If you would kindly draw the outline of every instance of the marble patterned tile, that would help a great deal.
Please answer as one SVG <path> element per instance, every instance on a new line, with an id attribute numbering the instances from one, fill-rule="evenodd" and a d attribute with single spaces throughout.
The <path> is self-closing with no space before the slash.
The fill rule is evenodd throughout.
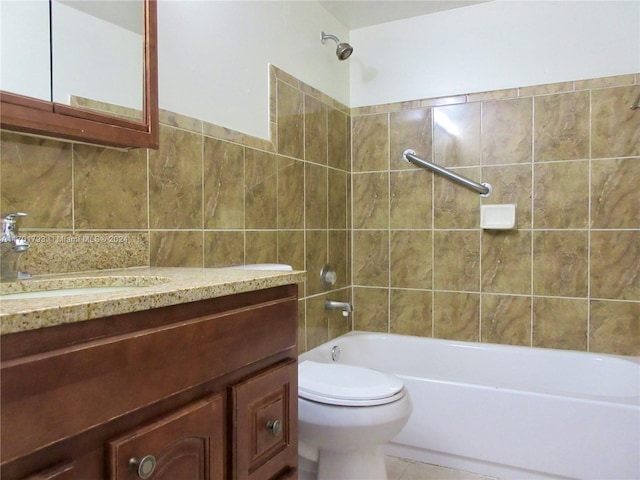
<path id="1" fill-rule="evenodd" d="M 434 126 L 434 162 L 445 167 L 472 166 L 477 166 L 481 164 L 480 121 L 480 103 L 473 103 L 433 108 Z"/>
<path id="2" fill-rule="evenodd" d="M 278 178 L 277 211 L 277 225 L 279 229 L 300 229 L 304 228 L 305 216 L 304 205 L 304 175 L 305 165 L 302 161 L 282 156 L 278 156 Z"/>
<path id="3" fill-rule="evenodd" d="M 482 165 L 488 165 L 522 163 L 532 162 L 532 98 L 520 98 L 516 99 L 482 103 Z"/>
<path id="4" fill-rule="evenodd" d="M 432 263 L 433 235 L 431 230 L 391 230 L 390 235 L 390 281 L 391 287 L 428 289 L 432 288 L 432 276 L 433 272 Z"/>
<path id="5" fill-rule="evenodd" d="M 353 302 L 354 309 L 353 316 L 353 322 L 354 330 L 358 330 L 388 333 L 389 329 L 388 310 L 389 312 L 389 290 L 385 288 L 367 288 L 355 287 L 353 290 L 354 297 Z"/>
<path id="6" fill-rule="evenodd" d="M 575 161 L 573 162 L 559 162 L 536 164 L 534 169 L 533 228 L 587 228 L 589 220 L 589 161 Z"/>
<path id="7" fill-rule="evenodd" d="M 333 109 L 329 109 L 327 113 L 328 123 L 328 155 L 327 164 L 331 167 L 346 171 L 350 169 L 350 117 L 341 111 Z"/>
<path id="8" fill-rule="evenodd" d="M 311 349 L 328 341 L 329 339 L 328 331 L 329 315 L 336 312 L 330 312 L 324 309 L 324 303 L 327 297 L 323 295 L 306 299 L 306 338 L 307 348 Z"/>
<path id="9" fill-rule="evenodd" d="M 630 300 L 640 300 L 640 230 L 624 230 L 620 231 L 591 231 L 590 264 L 591 298 Z"/>
<path id="10" fill-rule="evenodd" d="M 453 230 L 436 230 L 434 234 L 434 288 L 438 290 L 479 291 L 480 264 L 480 235 L 478 231 Z"/>
<path id="11" fill-rule="evenodd" d="M 482 236 L 482 291 L 494 293 L 531 294 L 531 231 L 513 230 L 511 231 L 483 231 Z"/>
<path id="12" fill-rule="evenodd" d="M 477 228 L 480 223 L 480 213 L 481 197 L 476 193 L 453 182 L 441 176 L 434 176 L 433 186 L 434 194 L 433 204 L 434 228 L 441 229 L 464 229 Z M 463 169 L 455 169 L 456 173 L 460 174 L 472 180 L 476 181 L 480 180 L 480 168 L 465 168 Z"/>
<path id="13" fill-rule="evenodd" d="M 386 287 L 389 285 L 389 232 L 384 230 L 371 230 L 359 231 L 357 230 L 353 232 L 353 281 L 355 285 L 379 286 Z"/>
<path id="14" fill-rule="evenodd" d="M 203 156 L 204 196 L 204 225 L 206 229 L 235 229 L 244 228 L 245 219 L 244 214 L 244 150 L 242 146 L 204 136 Z"/>
<path id="15" fill-rule="evenodd" d="M 327 164 L 328 139 L 327 105 L 308 95 L 304 95 L 304 150 L 305 160 L 325 165 Z"/>
<path id="16" fill-rule="evenodd" d="M 203 232 L 199 231 L 152 231 L 150 234 L 150 243 L 149 247 L 150 257 L 150 265 L 156 267 L 202 267 L 204 263 L 203 258 Z"/>
<path id="17" fill-rule="evenodd" d="M 589 91 L 534 97 L 534 147 L 535 161 L 586 159 L 589 155 L 589 132 L 590 118 Z"/>
<path id="18" fill-rule="evenodd" d="M 432 299 L 433 293 L 429 290 L 414 290 L 390 289 L 390 333 L 428 337 L 432 337 Z"/>
<path id="19" fill-rule="evenodd" d="M 305 230 L 305 238 L 306 244 L 305 255 L 305 269 L 307 272 L 306 295 L 312 295 L 324 292 L 320 280 L 320 273 L 323 267 L 328 261 L 328 230 Z"/>
<path id="20" fill-rule="evenodd" d="M 570 297 L 586 297 L 588 292 L 588 233 L 584 231 L 533 231 L 533 295 L 563 296 Z"/>
<path id="21" fill-rule="evenodd" d="M 505 165 L 493 167 L 482 167 L 482 181 L 490 184 L 493 188 L 493 192 L 488 198 L 482 198 L 481 202 L 483 205 L 502 204 L 516 204 L 516 228 L 531 228 L 532 222 L 532 167 L 530 163 L 525 165 Z"/>
<path id="22" fill-rule="evenodd" d="M 640 118 L 639 111 L 629 109 L 633 102 L 640 92 L 640 86 L 627 86 L 594 90 L 591 93 L 592 123 L 591 128 L 592 158 L 605 158 L 631 156 L 640 156 Z"/>
<path id="23" fill-rule="evenodd" d="M 277 150 L 279 154 L 301 159 L 304 158 L 304 105 L 303 94 L 297 89 L 281 81 L 277 81 Z"/>
<path id="24" fill-rule="evenodd" d="M 277 236 L 278 246 L 278 254 L 277 258 L 279 263 L 287 264 L 292 266 L 294 270 L 305 270 L 305 262 L 304 249 L 305 243 L 303 230 L 284 230 L 280 229 Z"/>
<path id="25" fill-rule="evenodd" d="M 640 356 L 640 302 L 623 302 L 599 300 L 591 300 L 590 308 L 589 351 L 623 355 Z"/>
<path id="26" fill-rule="evenodd" d="M 334 289 L 347 287 L 350 283 L 349 270 L 348 266 L 350 262 L 349 237 L 349 232 L 346 230 L 330 230 L 328 233 L 328 263 L 336 273 L 337 277 L 336 283 L 330 288 Z"/>
<path id="27" fill-rule="evenodd" d="M 591 228 L 602 229 L 618 228 L 623 229 L 640 228 L 640 203 L 637 186 L 632 179 L 640 179 L 640 157 L 638 158 L 591 161 Z"/>
<path id="28" fill-rule="evenodd" d="M 376 115 L 367 115 L 352 118 L 352 172 L 385 171 L 389 169 L 389 145 L 388 130 L 389 122 L 387 114 L 380 114 Z"/>
<path id="29" fill-rule="evenodd" d="M 149 151 L 149 223 L 151 229 L 188 229 L 203 228 L 202 207 L 202 136 L 174 128 L 160 126 L 160 149 Z"/>
<path id="30" fill-rule="evenodd" d="M 244 232 L 240 231 L 219 230 L 215 231 L 204 231 L 204 268 L 218 268 L 244 264 Z"/>
<path id="31" fill-rule="evenodd" d="M 533 339 L 532 346 L 537 347 L 583 351 L 587 350 L 587 333 L 588 301 L 584 299 L 560 298 L 533 297 Z"/>
<path id="32" fill-rule="evenodd" d="M 278 254 L 277 249 L 277 231 L 273 230 L 267 230 L 263 231 L 245 231 L 245 264 L 270 263 L 277 263 Z"/>
<path id="33" fill-rule="evenodd" d="M 475 293 L 461 292 L 445 292 L 435 291 L 434 296 L 433 316 L 434 330 L 434 338 L 438 338 L 474 342 L 479 342 L 480 310 L 480 295 Z"/>
<path id="34" fill-rule="evenodd" d="M 245 149 L 245 229 L 275 229 L 277 225 L 278 166 L 278 158 L 275 154 L 251 149 Z"/>
<path id="35" fill-rule="evenodd" d="M 495 295 L 483 293 L 481 297 L 481 341 L 489 343 L 529 346 L 531 345 L 531 316 L 532 302 L 530 296 Z"/>
<path id="36" fill-rule="evenodd" d="M 402 153 L 407 149 L 413 149 L 421 159 L 431 160 L 432 144 L 432 112 L 430 108 L 409 110 L 391 113 L 389 116 L 390 134 L 390 169 L 406 168 L 407 164 L 402 159 Z"/>
<path id="37" fill-rule="evenodd" d="M 332 169 L 328 169 L 328 227 L 331 229 L 343 229 L 347 228 L 347 211 L 350 210 L 350 205 L 347 200 L 348 190 L 348 173 L 339 171 Z"/>
<path id="38" fill-rule="evenodd" d="M 432 227 L 432 201 L 433 175 L 422 170 L 403 170 L 405 171 L 390 172 L 390 196 L 389 219 L 391 228 L 402 228 L 423 229 Z"/>
<path id="39" fill-rule="evenodd" d="M 364 173 L 353 176 L 353 224 L 354 228 L 364 228 L 371 229 L 388 228 L 389 222 L 389 174 L 385 172 L 378 173 Z"/>
<path id="40" fill-rule="evenodd" d="M 17 212 L 27 212 L 28 216 L 20 220 L 20 228 L 48 228 L 69 229 L 73 227 L 72 208 L 72 149 L 71 144 L 57 141 L 25 136 L 7 132 L 1 132 L 1 146 L 0 167 L 2 174 L 0 181 L 0 206 L 2 214 Z"/>
<path id="41" fill-rule="evenodd" d="M 326 229 L 328 226 L 328 168 L 310 163 L 305 163 L 305 194 L 304 198 L 305 204 L 305 210 L 306 228 L 315 229 Z"/>

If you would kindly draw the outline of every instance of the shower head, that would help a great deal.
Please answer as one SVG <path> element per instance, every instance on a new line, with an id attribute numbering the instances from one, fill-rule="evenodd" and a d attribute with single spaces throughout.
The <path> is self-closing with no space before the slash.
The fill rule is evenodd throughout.
<path id="1" fill-rule="evenodd" d="M 325 32 L 321 32 L 321 40 L 324 45 L 327 39 L 334 40 L 337 44 L 336 55 L 340 61 L 345 60 L 350 57 L 353 51 L 353 47 L 347 43 L 342 43 L 336 36 L 329 34 L 325 34 Z"/>

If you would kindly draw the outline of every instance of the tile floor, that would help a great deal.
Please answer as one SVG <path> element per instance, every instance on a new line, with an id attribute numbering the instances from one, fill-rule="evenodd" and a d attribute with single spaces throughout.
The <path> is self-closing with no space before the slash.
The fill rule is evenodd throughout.
<path id="1" fill-rule="evenodd" d="M 432 465 L 420 463 L 410 460 L 387 456 L 386 463 L 389 480 L 495 480 L 494 477 L 488 477 L 468 472 L 460 471 Z"/>

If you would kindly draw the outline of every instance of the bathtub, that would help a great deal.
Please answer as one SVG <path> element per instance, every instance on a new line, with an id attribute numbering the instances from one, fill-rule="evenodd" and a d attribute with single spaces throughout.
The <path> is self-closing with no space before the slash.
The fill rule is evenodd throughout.
<path id="1" fill-rule="evenodd" d="M 335 345 L 340 350 L 338 362 L 368 367 L 395 374 L 402 378 L 415 408 L 404 430 L 385 447 L 386 454 L 509 480 L 556 478 L 611 480 L 640 479 L 640 358 L 535 348 L 452 341 L 390 334 L 351 332 L 300 355 L 300 359 L 331 362 Z"/>

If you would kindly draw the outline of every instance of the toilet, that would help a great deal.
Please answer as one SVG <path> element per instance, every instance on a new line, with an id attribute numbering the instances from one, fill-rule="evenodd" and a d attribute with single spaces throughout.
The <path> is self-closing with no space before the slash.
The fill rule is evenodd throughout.
<path id="1" fill-rule="evenodd" d="M 300 480 L 388 480 L 382 446 L 398 434 L 406 423 L 412 410 L 411 401 L 401 379 L 393 375 L 362 367 L 335 363 L 323 363 L 307 360 L 298 365 L 299 464 Z"/>

